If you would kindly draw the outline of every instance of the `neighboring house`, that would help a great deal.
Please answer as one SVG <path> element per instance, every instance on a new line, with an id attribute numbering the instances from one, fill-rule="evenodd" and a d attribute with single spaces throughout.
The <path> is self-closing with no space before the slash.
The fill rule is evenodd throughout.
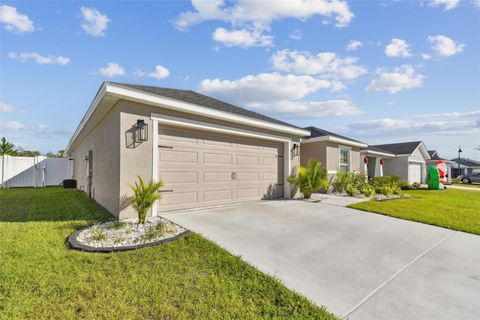
<path id="1" fill-rule="evenodd" d="M 414 142 L 410 142 L 387 144 L 369 146 L 368 150 L 372 149 L 383 150 L 396 156 L 384 160 L 383 169 L 383 174 L 387 176 L 399 176 L 402 180 L 407 180 L 410 184 L 415 182 L 424 183 L 426 182 L 426 174 L 427 160 L 430 160 L 430 156 L 426 147 L 422 141 L 416 141 Z"/>
<path id="2" fill-rule="evenodd" d="M 452 163 L 452 161 L 447 159 L 441 158 L 438 153 L 437 150 L 428 150 L 431 159 L 426 161 L 428 167 L 437 165 L 438 161 L 442 161 L 446 164 L 447 168 L 447 183 L 451 183 L 452 173 L 451 167 Z"/>
<path id="3" fill-rule="evenodd" d="M 78 187 L 120 219 L 135 216 L 133 209 L 124 205 L 125 197 L 131 195 L 130 185 L 140 176 L 154 181 L 163 180 L 162 199 L 152 210 L 152 214 L 162 211 L 241 202 L 265 198 L 290 197 L 291 191 L 286 179 L 299 161 L 298 153 L 300 138 L 308 136 L 310 132 L 292 125 L 191 91 L 105 82 L 100 88 L 66 148 L 65 155 L 74 158 L 74 177 L 77 181 Z"/>
<path id="4" fill-rule="evenodd" d="M 332 177 L 338 170 L 346 172 L 364 171 L 363 163 L 360 158 L 361 149 L 367 147 L 365 143 L 328 131 L 315 127 L 311 126 L 303 128 L 311 133 L 309 137 L 304 137 L 301 144 L 300 153 L 301 165 L 305 166 L 311 158 L 315 159 L 320 162 L 322 166 L 326 168 L 329 176 Z"/>
<path id="5" fill-rule="evenodd" d="M 475 172 L 480 172 L 480 161 L 478 161 L 466 158 L 462 158 L 458 159 L 459 158 L 455 159 L 451 159 L 452 177 L 456 178 L 461 175 L 471 174 Z"/>

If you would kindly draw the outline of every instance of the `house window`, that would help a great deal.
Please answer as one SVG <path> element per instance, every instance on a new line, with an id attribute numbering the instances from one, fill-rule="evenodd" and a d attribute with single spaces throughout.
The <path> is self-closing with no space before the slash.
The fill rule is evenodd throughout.
<path id="1" fill-rule="evenodd" d="M 350 150 L 347 148 L 342 148 L 342 146 L 339 150 L 340 154 L 339 155 L 339 167 L 340 171 L 345 172 L 349 172 L 350 170 L 349 165 L 350 167 Z"/>

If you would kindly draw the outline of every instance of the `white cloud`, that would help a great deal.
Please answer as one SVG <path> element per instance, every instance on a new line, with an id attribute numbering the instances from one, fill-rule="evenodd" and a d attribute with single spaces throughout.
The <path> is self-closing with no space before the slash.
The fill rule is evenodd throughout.
<path id="1" fill-rule="evenodd" d="M 4 130 L 17 131 L 25 127 L 25 125 L 16 121 L 12 121 L 8 122 L 0 122 L 0 129 Z"/>
<path id="2" fill-rule="evenodd" d="M 135 75 L 135 76 L 140 77 L 147 77 L 154 78 L 160 80 L 164 79 L 170 75 L 170 71 L 166 68 L 161 65 L 158 65 L 154 68 L 156 69 L 152 72 L 146 72 L 142 70 L 138 69 L 136 70 Z"/>
<path id="3" fill-rule="evenodd" d="M 199 91 L 212 96 L 244 106 L 257 111 L 276 115 L 287 118 L 300 118 L 357 115 L 362 112 L 353 103 L 347 100 L 308 101 L 304 97 L 322 90 L 339 90 L 344 87 L 340 82 L 321 79 L 306 75 L 299 76 L 290 74 L 286 75 L 282 75 L 277 73 L 262 73 L 264 74 L 251 75 L 235 80 L 205 79 L 199 84 Z"/>
<path id="4" fill-rule="evenodd" d="M 408 43 L 404 40 L 396 38 L 392 38 L 391 43 L 386 46 L 385 49 L 385 54 L 389 57 L 409 57 L 412 55 L 409 48 L 410 47 Z"/>
<path id="5" fill-rule="evenodd" d="M 101 67 L 98 71 L 102 76 L 111 77 L 121 76 L 125 75 L 125 72 L 123 68 L 117 63 L 113 62 L 109 62 L 106 67 L 102 68 Z"/>
<path id="6" fill-rule="evenodd" d="M 480 0 L 474 0 L 474 6 L 478 8 L 480 8 Z"/>
<path id="7" fill-rule="evenodd" d="M 345 0 L 324 0 L 308 1 L 300 0 L 278 1 L 262 1 L 240 0 L 233 1 L 215 0 L 208 1 L 200 0 L 191 0 L 194 10 L 181 13 L 175 23 L 176 29 L 185 30 L 192 26 L 206 21 L 219 20 L 230 24 L 230 31 L 224 28 L 217 28 L 212 35 L 213 39 L 228 46 L 240 46 L 244 47 L 259 46 L 271 46 L 273 42 L 273 36 L 264 34 L 265 30 L 269 32 L 272 21 L 288 18 L 295 18 L 303 21 L 313 16 L 318 15 L 326 18 L 321 24 L 329 23 L 329 19 L 334 19 L 336 27 L 343 27 L 348 25 L 354 16 Z M 292 35 L 292 39 L 299 39 L 301 35 L 297 33 Z"/>
<path id="8" fill-rule="evenodd" d="M 363 47 L 363 43 L 361 41 L 355 40 L 351 40 L 347 46 L 347 48 L 346 46 L 347 51 L 355 51 L 362 47 Z"/>
<path id="9" fill-rule="evenodd" d="M 277 101 L 273 103 L 270 102 L 266 103 L 254 103 L 249 106 L 251 109 L 263 113 L 273 114 L 281 117 L 291 119 L 302 119 L 313 118 L 328 117 L 351 116 L 357 115 L 362 113 L 362 111 L 350 101 L 341 99 L 339 100 L 313 101 Z"/>
<path id="10" fill-rule="evenodd" d="M 35 52 L 29 52 L 21 53 L 9 52 L 7 56 L 11 59 L 18 60 L 22 62 L 26 62 L 30 60 L 34 60 L 38 64 L 45 64 L 62 65 L 66 65 L 70 62 L 70 58 L 62 56 L 58 56 L 48 55 L 45 56 Z"/>
<path id="11" fill-rule="evenodd" d="M 457 7 L 460 2 L 460 0 L 431 0 L 428 5 L 432 7 L 444 6 L 444 11 L 448 11 L 453 9 Z"/>
<path id="12" fill-rule="evenodd" d="M 41 138 L 49 138 L 55 136 L 67 136 L 71 134 L 70 130 L 53 129 L 48 126 L 43 124 L 35 125 L 28 125 L 15 121 L 10 121 L 8 122 L 0 122 L 0 130 L 12 131 L 17 132 L 24 132 L 30 135 Z"/>
<path id="13" fill-rule="evenodd" d="M 271 46 L 273 41 L 273 36 L 261 34 L 263 33 L 259 30 L 254 30 L 250 31 L 246 29 L 230 30 L 232 31 L 227 30 L 223 28 L 217 28 L 212 35 L 212 38 L 216 41 L 221 43 L 226 46 L 231 47 L 238 46 L 242 47 L 261 46 Z"/>
<path id="14" fill-rule="evenodd" d="M 0 113 L 12 113 L 17 111 L 13 106 L 4 102 L 0 101 Z"/>
<path id="15" fill-rule="evenodd" d="M 0 5 L 0 22 L 3 23 L 6 30 L 19 33 L 31 32 L 35 30 L 34 23 L 30 20 L 28 16 L 23 14 L 20 14 L 15 7 L 10 6 L 6 5 Z"/>
<path id="16" fill-rule="evenodd" d="M 432 48 L 438 55 L 443 56 L 451 56 L 462 52 L 465 47 L 465 44 L 458 43 L 452 39 L 447 37 L 443 35 L 438 35 L 434 36 L 428 36 L 428 42 L 432 44 Z"/>
<path id="17" fill-rule="evenodd" d="M 322 76 L 326 78 L 345 79 L 349 80 L 354 79 L 368 72 L 363 66 L 357 64 L 358 59 L 353 57 L 340 58 L 334 52 L 321 52 L 315 55 L 308 52 L 294 51 L 286 49 L 277 52 L 273 55 L 271 61 L 274 68 L 278 70 L 300 74 L 315 75 Z"/>
<path id="18" fill-rule="evenodd" d="M 210 94 L 223 99 L 241 104 L 247 104 L 272 101 L 289 100 L 296 100 L 323 89 L 337 90 L 343 88 L 341 84 L 323 79 L 319 79 L 309 76 L 283 75 L 276 73 L 264 73 L 255 75 L 249 75 L 236 80 L 206 79 L 201 82 L 198 89 L 206 94 Z"/>
<path id="19" fill-rule="evenodd" d="M 415 134 L 465 134 L 480 133 L 479 118 L 480 114 L 480 110 L 476 110 L 469 112 L 439 113 L 429 114 L 424 114 L 403 118 L 387 118 L 364 121 L 351 124 L 347 126 L 350 130 L 350 133 L 357 134 L 361 136 L 397 136 L 400 134 L 406 134 L 410 135 Z"/>
<path id="20" fill-rule="evenodd" d="M 423 60 L 430 60 L 432 58 L 430 54 L 426 53 L 422 53 L 421 56 Z"/>
<path id="21" fill-rule="evenodd" d="M 247 25 L 257 30 L 269 29 L 272 21 L 287 18 L 296 18 L 303 21 L 313 16 L 318 15 L 329 18 L 334 18 L 337 27 L 342 27 L 348 25 L 354 16 L 346 1 L 340 0 L 327 0 L 307 1 L 301 0 L 279 1 L 261 1 L 239 0 L 233 2 L 226 2 L 222 0 L 206 1 L 198 0 L 191 0 L 195 10 L 181 13 L 174 25 L 180 30 L 184 30 L 194 25 L 205 21 L 214 20 L 221 20 L 232 24 L 232 26 L 243 26 Z"/>
<path id="22" fill-rule="evenodd" d="M 302 31 L 298 29 L 293 29 L 289 36 L 289 37 L 294 40 L 301 40 L 303 36 Z"/>
<path id="23" fill-rule="evenodd" d="M 87 33 L 95 37 L 101 37 L 105 36 L 107 27 L 110 21 L 107 16 L 101 13 L 95 9 L 81 6 L 81 12 L 83 20 L 81 24 L 82 29 Z"/>
<path id="24" fill-rule="evenodd" d="M 376 74 L 376 78 L 374 78 L 366 89 L 366 91 L 371 92 L 387 92 L 392 94 L 400 91 L 422 86 L 425 76 L 417 73 L 416 72 L 412 65 L 402 65 L 401 67 L 395 68 L 390 71 L 383 69 L 377 69 Z"/>

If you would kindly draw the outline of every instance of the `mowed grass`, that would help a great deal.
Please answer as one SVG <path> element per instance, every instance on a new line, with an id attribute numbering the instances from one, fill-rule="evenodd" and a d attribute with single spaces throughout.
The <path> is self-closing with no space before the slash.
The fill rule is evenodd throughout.
<path id="1" fill-rule="evenodd" d="M 280 282 L 260 272 L 211 242 L 196 234 L 165 245 L 121 253 L 95 254 L 69 250 L 66 245 L 66 239 L 75 230 L 92 222 L 111 218 L 110 214 L 96 203 L 87 199 L 82 192 L 57 188 L 41 188 L 37 189 L 0 189 L 0 319 L 7 319 L 336 319 L 333 315 L 309 302 L 306 298 L 285 288 Z"/>
<path id="2" fill-rule="evenodd" d="M 382 202 L 378 201 L 370 201 L 362 202 L 350 205 L 351 208 L 378 213 L 398 218 L 430 224 L 447 228 L 476 234 L 480 234 L 480 192 L 454 189 L 448 189 L 443 191 L 439 190 L 421 190 L 405 191 L 405 193 L 412 196 L 412 198 L 387 201 Z"/>

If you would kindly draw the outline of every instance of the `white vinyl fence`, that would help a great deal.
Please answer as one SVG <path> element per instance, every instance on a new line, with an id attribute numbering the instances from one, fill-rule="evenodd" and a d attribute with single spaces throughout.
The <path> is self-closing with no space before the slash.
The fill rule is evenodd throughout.
<path id="1" fill-rule="evenodd" d="M 40 187 L 60 185 L 64 179 L 71 179 L 73 176 L 73 159 L 61 158 L 48 158 L 43 156 L 31 157 L 17 157 L 4 155 L 0 157 L 0 184 L 2 188 L 19 187 Z"/>

